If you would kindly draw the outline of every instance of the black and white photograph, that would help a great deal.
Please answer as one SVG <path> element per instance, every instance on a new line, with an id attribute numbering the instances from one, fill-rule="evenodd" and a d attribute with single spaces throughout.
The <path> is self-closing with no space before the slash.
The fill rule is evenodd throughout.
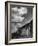
<path id="1" fill-rule="evenodd" d="M 28 3 L 18 2 L 20 3 L 16 2 L 6 2 L 5 9 L 5 20 L 6 18 L 5 23 L 5 40 L 6 44 L 8 44 L 13 43 L 11 44 L 18 43 L 25 43 L 36 42 L 36 20 L 37 22 L 36 18 L 37 14 L 36 11 L 37 11 L 36 7 L 36 3 Z"/>
<path id="2" fill-rule="evenodd" d="M 11 27 L 10 31 L 11 29 L 12 38 L 32 38 L 33 30 L 33 7 L 29 7 L 27 6 L 23 7 L 19 6 L 14 6 L 14 8 L 12 4 L 11 9 L 11 17 L 10 15 L 11 18 L 10 23 L 11 21 L 10 26 L 11 26 L 10 29 Z"/>

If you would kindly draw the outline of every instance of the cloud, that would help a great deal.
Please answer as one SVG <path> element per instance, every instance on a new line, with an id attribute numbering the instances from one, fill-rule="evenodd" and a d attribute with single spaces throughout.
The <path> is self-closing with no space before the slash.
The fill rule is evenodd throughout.
<path id="1" fill-rule="evenodd" d="M 24 15 L 22 14 L 27 14 L 27 8 L 25 7 L 21 7 L 19 10 L 18 8 L 19 14 Z"/>
<path id="2" fill-rule="evenodd" d="M 18 13 L 15 14 L 18 14 L 22 16 L 23 14 L 27 14 L 27 8 L 26 7 L 22 7 L 18 8 L 19 7 L 15 7 L 11 9 L 13 11 Z"/>

